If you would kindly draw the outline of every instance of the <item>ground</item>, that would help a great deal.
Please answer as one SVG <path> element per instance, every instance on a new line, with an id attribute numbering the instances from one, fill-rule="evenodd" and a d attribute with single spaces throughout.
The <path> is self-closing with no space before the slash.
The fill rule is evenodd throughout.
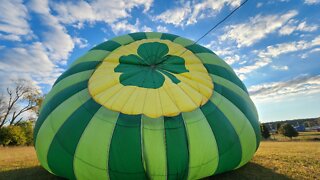
<path id="1" fill-rule="evenodd" d="M 305 137 L 310 134 L 301 134 L 300 138 L 296 138 L 292 141 L 265 141 L 261 142 L 260 146 L 253 159 L 246 165 L 236 170 L 208 178 L 206 179 L 285 179 L 320 179 L 320 141 L 306 141 Z M 0 179 L 60 179 L 50 174 L 40 167 L 33 147 L 7 147 L 5 148 L 0 148 Z M 280 140 L 286 140 L 285 138 Z"/>

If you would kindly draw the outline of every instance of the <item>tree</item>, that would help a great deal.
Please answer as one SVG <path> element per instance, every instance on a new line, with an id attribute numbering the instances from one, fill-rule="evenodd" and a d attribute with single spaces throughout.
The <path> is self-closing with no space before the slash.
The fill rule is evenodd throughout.
<path id="1" fill-rule="evenodd" d="M 281 126 L 279 130 L 279 133 L 283 134 L 284 136 L 289 137 L 292 141 L 292 137 L 297 137 L 299 135 L 295 128 L 291 125 L 287 123 L 286 123 L 282 125 Z"/>
<path id="2" fill-rule="evenodd" d="M 25 133 L 22 127 L 13 125 L 11 125 L 0 129 L 0 144 L 4 145 L 2 146 L 13 145 L 23 145 L 25 144 L 27 140 L 25 134 Z"/>
<path id="3" fill-rule="evenodd" d="M 268 139 L 270 137 L 270 133 L 269 130 L 265 124 L 261 124 L 260 126 L 261 134 L 264 139 Z"/>
<path id="4" fill-rule="evenodd" d="M 23 121 L 16 124 L 16 126 L 17 126 L 21 127 L 24 132 L 26 140 L 25 144 L 29 146 L 29 145 L 33 145 L 33 121 L 31 120 L 27 121 Z"/>
<path id="5" fill-rule="evenodd" d="M 6 96 L 4 95 L 0 96 L 0 128 L 1 128 L 6 124 L 10 125 L 14 125 L 22 121 L 23 120 L 23 116 L 22 115 L 29 111 L 33 111 L 33 112 L 37 113 L 39 109 L 39 105 L 42 103 L 43 97 L 44 96 L 41 96 L 39 91 L 28 81 L 23 79 L 18 79 L 20 80 L 14 81 L 13 86 L 6 89 Z"/>
<path id="6" fill-rule="evenodd" d="M 281 123 L 277 123 L 276 126 L 276 133 L 279 133 L 279 130 L 281 126 Z"/>

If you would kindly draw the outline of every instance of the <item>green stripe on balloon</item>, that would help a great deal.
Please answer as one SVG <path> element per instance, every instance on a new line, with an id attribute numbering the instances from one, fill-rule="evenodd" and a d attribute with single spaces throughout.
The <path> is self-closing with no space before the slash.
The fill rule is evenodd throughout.
<path id="1" fill-rule="evenodd" d="M 142 160 L 141 137 L 141 115 L 128 115 L 120 113 L 117 122 L 116 126 L 114 130 L 111 142 L 109 153 L 109 175 L 110 179 L 130 179 L 128 178 L 137 179 L 147 179 L 144 168 Z"/>
<path id="2" fill-rule="evenodd" d="M 109 51 L 101 50 L 92 50 L 88 52 L 79 58 L 74 61 L 73 62 L 69 67 L 70 68 L 76 65 L 84 62 L 101 61 L 106 57 L 107 57 L 110 52 Z"/>
<path id="3" fill-rule="evenodd" d="M 162 34 L 163 33 L 155 32 L 147 32 L 145 33 L 148 39 L 160 39 L 160 38 Z"/>
<path id="4" fill-rule="evenodd" d="M 119 36 L 112 39 L 110 40 L 116 42 L 122 45 L 126 45 L 130 43 L 134 42 L 134 40 L 131 36 L 127 35 L 122 35 L 124 36 Z"/>
<path id="5" fill-rule="evenodd" d="M 86 62 L 78 64 L 72 67 L 63 73 L 55 82 L 53 86 L 54 86 L 59 82 L 65 78 L 71 75 L 84 71 L 91 70 L 95 69 L 97 65 L 101 63 L 100 61 L 94 61 L 92 62 Z"/>
<path id="6" fill-rule="evenodd" d="M 220 66 L 209 64 L 204 64 L 205 67 L 210 74 L 216 75 L 228 80 L 232 82 L 238 86 L 243 90 L 248 93 L 248 92 L 245 86 L 242 82 L 235 74 L 231 74 L 229 71 L 224 68 Z"/>
<path id="7" fill-rule="evenodd" d="M 75 175 L 77 179 L 109 179 L 108 169 L 108 165 L 109 151 L 111 140 L 115 125 L 120 113 L 109 110 L 102 106 L 92 118 L 83 133 L 80 139 L 76 149 L 74 161 L 74 169 Z"/>
<path id="8" fill-rule="evenodd" d="M 206 104 L 201 107 L 201 110 L 205 116 L 214 134 L 217 143 L 219 155 L 219 163 L 215 174 L 231 170 L 238 166 L 241 160 L 241 146 L 239 138 L 237 134 L 232 125 L 223 113 L 209 100 Z"/>
<path id="9" fill-rule="evenodd" d="M 255 115 L 258 121 L 258 114 L 254 104 L 250 98 L 250 97 L 247 92 L 246 92 L 238 86 L 232 82 L 228 80 L 216 75 L 210 74 L 210 75 L 214 82 L 214 84 L 218 84 L 227 88 L 235 93 L 243 99 L 250 107 L 255 113 Z"/>
<path id="10" fill-rule="evenodd" d="M 220 66 L 224 68 L 229 71 L 229 73 L 236 75 L 232 68 L 223 60 L 215 54 L 213 53 L 196 53 L 198 54 L 194 54 L 202 61 L 203 64 L 210 64 Z"/>
<path id="11" fill-rule="evenodd" d="M 78 83 L 89 79 L 94 70 L 88 70 L 86 71 L 80 72 L 69 76 L 62 80 L 54 86 L 46 96 L 44 101 L 41 106 L 41 108 L 45 106 L 46 106 L 47 103 L 50 102 L 53 97 L 57 94 L 65 89 Z M 40 112 L 41 114 L 41 109 Z"/>
<path id="12" fill-rule="evenodd" d="M 70 97 L 80 91 L 86 88 L 87 88 L 87 86 L 88 80 L 85 80 L 67 88 L 57 94 L 51 99 L 50 104 L 46 104 L 43 108 L 41 112 L 35 125 L 34 132 L 34 138 L 36 144 L 37 135 L 40 128 L 42 124 L 50 113 L 58 106 Z"/>
<path id="13" fill-rule="evenodd" d="M 179 37 L 179 36 L 171 34 L 165 33 L 163 33 L 160 39 L 164 40 L 168 40 L 173 41 L 177 38 Z"/>
<path id="14" fill-rule="evenodd" d="M 127 34 L 130 36 L 136 41 L 144 39 L 148 39 L 147 38 L 146 34 L 142 32 L 137 32 L 139 33 L 135 33 Z"/>
<path id="15" fill-rule="evenodd" d="M 229 121 L 233 126 L 239 138 L 240 139 L 242 156 L 240 164 L 236 167 L 239 167 L 243 165 L 250 160 L 255 152 L 256 148 L 256 138 L 254 130 L 249 121 L 243 113 L 231 102 L 223 96 L 217 92 L 215 91 L 214 90 L 213 95 L 210 99 L 211 102 L 215 104 L 222 113 L 226 116 Z"/>
<path id="16" fill-rule="evenodd" d="M 221 90 L 220 94 L 226 98 L 231 102 L 246 116 L 254 130 L 255 131 L 256 141 L 257 148 L 259 144 L 260 140 L 260 127 L 259 123 L 258 118 L 254 110 L 248 103 L 244 103 L 245 100 L 240 96 L 229 89 L 216 83 L 215 86 L 215 88 L 219 88 L 219 85 L 222 90 Z"/>
<path id="17" fill-rule="evenodd" d="M 217 87 L 221 87 L 219 92 L 220 94 L 222 90 L 221 86 L 224 86 L 226 88 L 230 91 L 238 96 L 242 100 L 242 104 L 245 104 L 249 106 L 249 110 L 252 111 L 254 120 L 252 120 L 253 122 L 250 121 L 251 124 L 255 130 L 256 134 L 257 134 L 258 131 L 257 142 L 257 149 L 258 147 L 260 142 L 259 129 L 260 131 L 259 126 L 258 113 L 256 108 L 254 104 L 247 93 L 245 92 L 239 87 L 233 83 L 225 79 L 218 76 L 214 75 L 211 74 L 212 79 L 214 79 L 215 84 L 221 85 L 220 86 L 216 86 L 215 89 L 215 91 Z M 257 127 L 254 127 L 255 126 Z"/>
<path id="18" fill-rule="evenodd" d="M 194 43 L 195 42 L 188 39 L 180 37 L 179 37 L 177 38 L 172 42 L 179 44 L 184 47 L 185 47 Z"/>
<path id="19" fill-rule="evenodd" d="M 142 118 L 142 129 L 141 127 L 143 141 L 142 145 L 143 153 L 143 157 L 145 164 L 147 174 L 149 179 L 162 179 L 166 177 L 167 175 L 167 168 L 166 149 L 165 134 L 164 121 L 163 117 L 155 118 L 150 118 L 146 116 L 143 115 Z"/>
<path id="20" fill-rule="evenodd" d="M 213 53 L 211 50 L 200 45 L 196 44 L 192 44 L 185 47 L 185 48 L 189 50 L 195 54 L 198 53 Z"/>
<path id="21" fill-rule="evenodd" d="M 200 179 L 204 177 L 213 175 L 218 165 L 219 158 L 217 144 L 214 135 L 206 118 L 202 112 L 198 107 L 195 111 L 187 112 L 182 113 L 183 119 L 185 123 L 188 138 L 189 150 L 189 168 L 188 179 Z"/>
<path id="22" fill-rule="evenodd" d="M 49 167 L 56 175 L 66 177 L 70 179 L 75 179 L 73 164 L 74 156 L 77 145 L 83 132 L 87 126 L 91 119 L 101 106 L 101 105 L 96 103 L 93 99 L 90 99 L 86 102 L 75 111 L 63 124 L 55 135 L 55 136 L 51 143 L 48 153 L 48 163 Z"/>
<path id="23" fill-rule="evenodd" d="M 108 41 L 107 41 L 96 46 L 89 51 L 96 50 L 102 50 L 111 52 L 112 51 L 116 49 L 122 45 L 118 43 L 110 40 Z"/>
<path id="24" fill-rule="evenodd" d="M 172 117 L 164 117 L 165 131 L 166 146 L 167 158 L 167 178 L 168 180 L 177 179 L 187 179 L 188 175 L 189 152 L 188 151 L 188 141 L 185 128 L 184 122 L 182 117 L 181 114 L 180 115 Z"/>
<path id="25" fill-rule="evenodd" d="M 48 161 L 47 157 L 50 145 L 55 135 L 60 128 L 67 119 L 85 102 L 89 99 L 91 98 L 87 89 L 84 89 L 84 90 L 77 92 L 57 106 L 46 118 L 40 128 L 37 134 L 35 143 L 35 147 L 37 151 L 38 158 L 42 166 L 49 171 L 52 172 L 48 165 Z"/>

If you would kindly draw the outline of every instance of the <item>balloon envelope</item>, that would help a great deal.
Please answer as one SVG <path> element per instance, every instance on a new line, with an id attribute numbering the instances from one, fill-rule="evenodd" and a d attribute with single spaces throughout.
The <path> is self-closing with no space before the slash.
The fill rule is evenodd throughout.
<path id="1" fill-rule="evenodd" d="M 46 97 L 34 130 L 36 152 L 41 165 L 50 172 L 56 175 L 71 179 L 197 179 L 232 170 L 240 167 L 247 163 L 253 156 L 259 145 L 260 132 L 257 112 L 245 86 L 230 67 L 212 51 L 189 40 L 172 34 L 151 32 L 147 33 L 141 32 L 120 36 L 100 44 L 72 63 L 68 69 L 57 79 L 52 89 Z"/>

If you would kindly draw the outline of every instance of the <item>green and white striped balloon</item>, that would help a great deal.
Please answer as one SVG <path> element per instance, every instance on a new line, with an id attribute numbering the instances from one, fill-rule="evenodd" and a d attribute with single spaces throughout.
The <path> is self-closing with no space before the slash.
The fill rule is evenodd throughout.
<path id="1" fill-rule="evenodd" d="M 100 44 L 72 63 L 68 69 L 59 77 L 46 97 L 34 130 L 35 147 L 39 161 L 44 168 L 53 174 L 70 179 L 198 179 L 238 168 L 250 161 L 259 146 L 260 138 L 258 115 L 255 107 L 249 96 L 245 86 L 233 71 L 231 67 L 210 50 L 197 44 L 192 41 L 172 34 L 151 32 L 146 34 L 141 32 L 120 36 Z"/>

